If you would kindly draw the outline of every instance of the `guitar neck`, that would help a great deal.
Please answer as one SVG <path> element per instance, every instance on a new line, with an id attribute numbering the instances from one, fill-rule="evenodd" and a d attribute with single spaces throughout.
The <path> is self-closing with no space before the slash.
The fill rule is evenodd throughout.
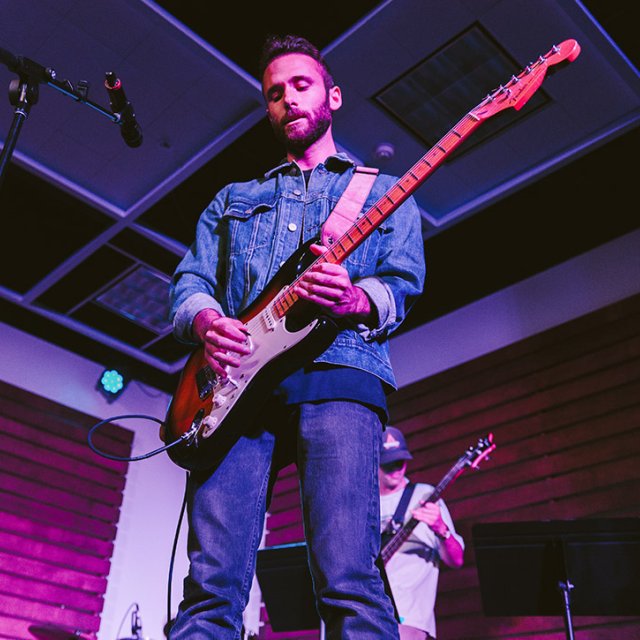
<path id="1" fill-rule="evenodd" d="M 424 182 L 429 175 L 486 119 L 505 109 L 512 107 L 519 111 L 540 86 L 547 71 L 550 66 L 573 61 L 580 54 L 580 47 L 575 40 L 569 39 L 554 47 L 544 56 L 528 66 L 517 76 L 513 76 L 505 86 L 501 86 L 468 113 L 368 210 L 355 224 L 309 267 L 321 262 L 339 264 L 343 261 Z M 274 302 L 273 308 L 276 315 L 282 318 L 299 299 L 288 287 Z"/>
<path id="2" fill-rule="evenodd" d="M 407 540 L 420 521 L 412 516 L 389 540 L 383 547 L 381 551 L 381 557 L 385 565 L 395 553 Z M 419 506 L 424 506 L 429 503 L 433 503 L 440 499 L 442 494 L 446 488 L 457 476 L 461 474 L 468 462 L 468 458 L 463 455 L 447 473 L 430 494 L 422 498 L 419 503 Z"/>
<path id="3" fill-rule="evenodd" d="M 448 156 L 479 126 L 481 121 L 475 116 L 470 113 L 464 117 L 435 145 L 415 164 L 360 218 L 354 224 L 321 258 L 330 263 L 341 263 L 347 257 L 404 202 L 410 197 Z"/>
<path id="4" fill-rule="evenodd" d="M 416 163 L 361 217 L 323 254 L 317 258 L 311 266 L 321 263 L 340 264 L 372 234 L 391 214 L 397 210 L 435 170 L 482 122 L 472 111 L 467 114 Z M 283 317 L 298 300 L 298 296 L 291 291 L 295 283 L 274 300 L 274 309 L 278 317 Z"/>

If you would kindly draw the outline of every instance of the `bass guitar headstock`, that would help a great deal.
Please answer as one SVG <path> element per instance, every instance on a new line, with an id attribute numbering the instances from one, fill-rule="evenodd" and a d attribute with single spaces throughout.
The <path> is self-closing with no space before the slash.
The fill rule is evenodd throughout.
<path id="1" fill-rule="evenodd" d="M 479 439 L 476 445 L 469 448 L 465 454 L 465 463 L 473 468 L 478 468 L 479 464 L 484 460 L 489 459 L 489 455 L 495 450 L 497 446 L 493 441 L 493 434 L 491 432 L 486 436 Z"/>

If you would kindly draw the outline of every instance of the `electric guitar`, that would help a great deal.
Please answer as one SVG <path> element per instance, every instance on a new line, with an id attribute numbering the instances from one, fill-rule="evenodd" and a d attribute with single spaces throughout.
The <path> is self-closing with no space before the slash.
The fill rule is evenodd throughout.
<path id="1" fill-rule="evenodd" d="M 206 361 L 203 347 L 199 347 L 191 354 L 184 367 L 161 430 L 161 437 L 170 447 L 167 452 L 175 463 L 189 471 L 213 466 L 215 454 L 226 439 L 234 437 L 227 431 L 243 424 L 278 381 L 318 355 L 331 344 L 336 334 L 334 322 L 323 316 L 293 293 L 294 286 L 305 270 L 318 263 L 340 264 L 404 202 L 412 195 L 446 158 L 486 120 L 509 108 L 521 109 L 540 86 L 550 67 L 575 60 L 581 49 L 574 39 L 562 42 L 489 95 L 466 115 L 415 164 L 321 256 L 317 257 L 307 251 L 311 241 L 291 256 L 261 294 L 238 318 L 248 326 L 252 354 L 242 357 L 240 366 L 229 370 L 228 378 L 221 379 L 213 373 Z"/>
<path id="2" fill-rule="evenodd" d="M 476 445 L 471 447 L 459 458 L 430 494 L 423 496 L 419 503 L 420 508 L 428 503 L 434 503 L 439 499 L 446 488 L 468 467 L 477 468 L 482 460 L 488 459 L 489 454 L 493 452 L 497 446 L 493 441 L 493 434 L 489 433 L 486 437 L 480 439 Z M 382 533 L 382 545 L 380 555 L 384 566 L 408 538 L 420 521 L 412 516 L 409 520 L 397 529 Z"/>

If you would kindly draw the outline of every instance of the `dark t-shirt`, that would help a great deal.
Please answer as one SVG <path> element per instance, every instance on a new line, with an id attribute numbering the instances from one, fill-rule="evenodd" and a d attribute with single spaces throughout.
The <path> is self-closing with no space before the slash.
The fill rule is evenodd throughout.
<path id="1" fill-rule="evenodd" d="M 368 372 L 356 368 L 322 364 L 313 364 L 300 369 L 289 376 L 278 386 L 276 393 L 287 405 L 326 400 L 353 400 L 377 409 L 386 423 L 387 411 L 386 396 L 382 381 L 376 376 Z"/>

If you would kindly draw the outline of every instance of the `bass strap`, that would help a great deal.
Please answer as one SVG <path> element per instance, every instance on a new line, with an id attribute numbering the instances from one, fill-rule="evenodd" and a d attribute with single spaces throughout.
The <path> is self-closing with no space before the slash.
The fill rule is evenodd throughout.
<path id="1" fill-rule="evenodd" d="M 405 487 L 403 493 L 392 518 L 385 529 L 382 535 L 382 547 L 403 525 L 405 515 L 410 501 L 416 486 L 415 483 L 409 482 Z"/>
<path id="2" fill-rule="evenodd" d="M 326 247 L 330 247 L 352 226 L 363 207 L 367 197 L 379 172 L 376 168 L 356 166 L 352 178 L 322 227 L 321 234 L 321 244 Z"/>

